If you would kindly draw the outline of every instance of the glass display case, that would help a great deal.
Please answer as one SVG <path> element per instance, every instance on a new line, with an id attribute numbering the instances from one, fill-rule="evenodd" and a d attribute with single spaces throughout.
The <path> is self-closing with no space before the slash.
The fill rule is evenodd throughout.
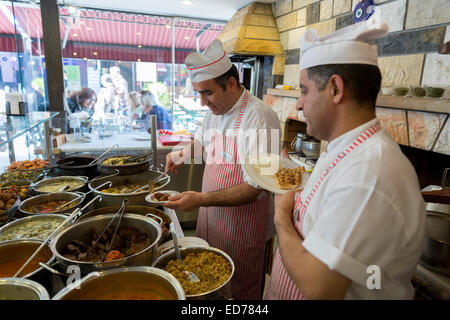
<path id="1" fill-rule="evenodd" d="M 50 122 L 51 119 L 58 115 L 58 112 L 32 112 L 25 116 L 10 116 L 0 115 L 0 169 L 5 169 L 11 162 L 41 157 L 49 160 L 52 155 L 52 148 Z"/>

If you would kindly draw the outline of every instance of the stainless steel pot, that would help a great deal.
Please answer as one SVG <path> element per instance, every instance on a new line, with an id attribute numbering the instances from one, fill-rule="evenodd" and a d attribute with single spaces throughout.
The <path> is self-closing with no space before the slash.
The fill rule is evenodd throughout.
<path id="1" fill-rule="evenodd" d="M 104 161 L 112 157 L 110 156 L 97 160 L 98 171 L 103 174 L 109 174 L 115 170 L 115 169 L 119 170 L 119 175 L 131 175 L 145 172 L 149 170 L 150 166 L 150 159 L 145 160 L 138 163 L 129 164 L 123 165 L 112 165 L 104 164 Z M 112 156 L 115 157 L 124 157 L 128 155 L 122 155 L 120 156 Z M 127 156 L 133 156 L 132 154 Z"/>
<path id="2" fill-rule="evenodd" d="M 63 256 L 62 253 L 71 240 L 79 240 L 89 244 L 91 243 L 91 230 L 93 229 L 99 234 L 104 230 L 115 214 L 97 216 L 80 221 L 60 231 L 53 239 L 49 245 L 58 262 L 65 266 L 76 265 L 80 267 L 82 274 L 86 274 L 93 271 L 102 270 L 126 266 L 150 266 L 152 263 L 157 253 L 157 245 L 161 237 L 162 231 L 159 223 L 152 219 L 134 214 L 124 214 L 121 221 L 120 226 L 124 226 L 133 227 L 147 235 L 150 239 L 150 245 L 143 250 L 133 255 L 128 256 L 122 259 L 106 262 L 82 262 L 69 259 Z"/>
<path id="3" fill-rule="evenodd" d="M 80 198 L 72 204 L 68 205 L 61 210 L 56 212 L 52 212 L 52 214 L 67 214 L 72 213 L 75 208 L 81 207 L 85 197 L 84 193 L 74 192 L 59 192 L 53 193 L 40 195 L 30 198 L 21 203 L 19 207 L 20 212 L 25 215 L 39 215 L 42 213 L 37 213 L 32 210 L 33 206 L 40 204 L 47 203 L 50 201 L 69 201 Z"/>
<path id="4" fill-rule="evenodd" d="M 62 223 L 67 217 L 66 215 L 58 214 L 39 214 L 41 215 L 37 215 L 25 217 L 11 222 L 7 224 L 0 228 L 0 236 L 4 235 L 5 233 L 28 223 L 36 221 L 50 219 L 48 218 L 54 219 L 58 219 Z M 45 239 L 46 238 L 42 239 L 36 237 L 32 238 L 27 238 L 30 239 L 40 240 L 44 241 Z M 4 242 L 1 240 L 0 238 L 0 242 Z M 10 239 L 13 240 L 17 240 L 15 239 Z M 11 240 L 7 240 L 5 241 L 9 241 Z M 20 238 L 23 239 L 25 238 Z"/>
<path id="5" fill-rule="evenodd" d="M 311 140 L 307 141 L 302 141 L 302 152 L 309 158 L 318 159 L 320 154 L 320 142 Z"/>
<path id="6" fill-rule="evenodd" d="M 149 193 L 148 188 L 136 193 L 120 194 L 105 193 L 94 189 L 96 187 L 107 181 L 111 181 L 113 187 L 134 183 L 139 183 L 143 185 L 147 185 L 150 179 L 154 179 L 160 176 L 161 172 L 151 170 L 139 174 L 131 175 L 116 176 L 107 178 L 100 178 L 89 183 L 89 189 L 93 191 L 93 194 L 102 196 L 102 201 L 96 204 L 97 208 L 109 206 L 121 205 L 124 199 L 128 199 L 130 205 L 144 205 L 148 204 L 145 198 Z M 156 191 L 166 186 L 170 181 L 170 176 L 166 175 L 166 178 L 163 179 L 158 187 L 154 187 Z"/>
<path id="7" fill-rule="evenodd" d="M 191 295 L 186 295 L 187 300 L 215 300 L 232 299 L 232 293 L 231 280 L 234 274 L 235 268 L 234 263 L 230 256 L 224 252 L 216 248 L 211 247 L 193 246 L 192 247 L 180 248 L 180 253 L 183 260 L 189 253 L 208 252 L 212 252 L 218 254 L 222 256 L 230 263 L 231 267 L 231 274 L 228 280 L 223 284 L 217 288 L 213 290 L 201 294 Z M 157 268 L 164 269 L 171 260 L 177 260 L 175 250 L 170 250 L 170 251 L 157 258 L 153 265 L 153 266 Z"/>
<path id="8" fill-rule="evenodd" d="M 18 278 L 0 278 L 0 300 L 49 300 L 50 298 L 49 294 L 43 286 L 37 282 L 28 279 Z"/>
<path id="9" fill-rule="evenodd" d="M 449 215 L 437 212 L 427 211 L 426 226 L 426 237 L 424 250 L 421 259 L 427 265 L 437 270 L 435 271 L 441 270 L 444 272 L 450 272 L 450 217 Z"/>
<path id="10" fill-rule="evenodd" d="M 168 300 L 185 300 L 186 298 L 181 284 L 169 273 L 159 269 L 151 267 L 140 267 L 120 268 L 106 271 L 90 273 L 79 282 L 80 290 L 73 287 L 67 287 L 63 289 L 54 296 L 52 300 L 109 300 L 124 299 L 128 300 L 141 299 L 151 299 L 153 295 L 155 299 Z"/>
<path id="11" fill-rule="evenodd" d="M 0 271 L 2 264 L 15 260 L 20 260 L 22 261 L 21 265 L 19 262 L 17 270 L 23 265 L 34 252 L 42 243 L 44 241 L 32 240 L 13 240 L 0 243 Z M 48 264 L 54 260 L 54 257 L 49 247 L 50 246 L 44 246 L 42 250 L 39 252 L 35 258 L 36 260 L 41 261 Z M 43 270 L 42 266 L 24 275 L 22 278 L 30 278 L 35 276 Z M 8 276 L 12 277 L 13 275 Z"/>
<path id="12" fill-rule="evenodd" d="M 53 193 L 55 192 L 43 191 L 39 189 L 44 186 L 55 185 L 59 185 L 63 186 L 65 182 L 66 183 L 73 183 L 82 184 L 79 187 L 72 189 L 69 188 L 64 191 L 71 192 L 77 192 L 75 191 L 81 192 L 84 187 L 85 187 L 87 182 L 89 178 L 86 176 L 59 176 L 42 180 L 32 185 L 32 189 L 35 194 L 39 195 L 44 194 Z"/>

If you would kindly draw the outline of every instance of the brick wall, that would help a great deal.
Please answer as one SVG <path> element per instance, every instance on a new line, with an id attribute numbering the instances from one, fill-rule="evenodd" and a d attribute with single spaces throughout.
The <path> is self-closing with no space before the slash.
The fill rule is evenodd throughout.
<path id="1" fill-rule="evenodd" d="M 379 66 L 383 76 L 382 86 L 408 86 L 413 85 L 450 87 L 450 54 L 438 54 L 438 46 L 450 40 L 450 0 L 376 0 L 377 8 L 381 11 L 381 15 L 389 25 L 389 32 L 386 37 L 377 41 L 379 58 Z M 310 28 L 318 30 L 319 35 L 324 36 L 354 23 L 353 10 L 360 0 L 279 0 L 273 4 L 273 11 L 280 34 L 280 40 L 285 53 L 285 60 L 283 84 L 299 88 L 299 68 L 300 40 L 303 33 Z M 386 128 L 400 144 L 450 155 L 450 123 L 449 119 L 450 107 L 448 113 L 436 113 L 384 108 L 377 108 L 377 114 Z M 267 102 L 273 102 L 275 110 L 279 115 L 283 125 L 288 118 L 301 119 L 302 114 L 292 109 L 296 102 L 296 98 L 278 97 L 266 97 Z"/>

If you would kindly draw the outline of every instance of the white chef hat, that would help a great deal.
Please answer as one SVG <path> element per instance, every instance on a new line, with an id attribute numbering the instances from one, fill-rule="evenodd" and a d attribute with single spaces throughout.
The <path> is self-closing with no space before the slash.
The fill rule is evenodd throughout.
<path id="1" fill-rule="evenodd" d="M 200 82 L 212 79 L 222 75 L 232 67 L 232 63 L 224 49 L 221 40 L 215 39 L 210 44 L 202 53 L 198 52 L 191 53 L 185 58 L 185 62 L 190 78 L 192 82 Z"/>
<path id="2" fill-rule="evenodd" d="M 360 64 L 377 65 L 377 53 L 378 49 L 373 40 L 381 38 L 388 32 L 388 25 L 380 20 L 379 13 L 376 11 L 368 20 L 351 25 L 324 37 L 319 37 L 317 31 L 313 29 L 307 30 L 300 42 L 300 70 L 320 65 L 333 64 Z"/>

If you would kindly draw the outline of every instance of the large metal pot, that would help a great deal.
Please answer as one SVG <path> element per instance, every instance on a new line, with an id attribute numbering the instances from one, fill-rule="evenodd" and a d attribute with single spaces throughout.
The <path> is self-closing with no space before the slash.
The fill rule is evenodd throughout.
<path id="1" fill-rule="evenodd" d="M 134 155 L 121 155 L 119 156 L 110 156 L 102 158 L 97 161 L 98 171 L 103 174 L 109 174 L 117 169 L 119 171 L 119 175 L 131 175 L 145 172 L 149 170 L 150 166 L 150 159 L 147 159 L 138 163 L 129 164 L 121 165 L 113 165 L 105 164 L 105 161 L 112 158 L 132 157 Z"/>
<path id="2" fill-rule="evenodd" d="M 131 175 L 117 176 L 106 178 L 100 178 L 89 183 L 89 189 L 96 195 L 102 195 L 102 201 L 96 204 L 97 208 L 109 206 L 121 205 L 124 199 L 128 199 L 130 205 L 147 205 L 145 198 L 149 193 L 148 187 L 136 193 L 116 194 L 106 193 L 93 189 L 96 187 L 107 181 L 112 181 L 112 187 L 121 186 L 132 183 L 138 183 L 144 185 L 148 184 L 149 180 L 157 178 L 162 173 L 160 172 L 151 170 L 139 174 Z M 170 182 L 170 177 L 166 175 L 166 177 L 161 181 L 159 186 L 155 187 L 155 190 L 159 190 L 165 186 Z"/>
<path id="3" fill-rule="evenodd" d="M 70 201 L 79 198 L 71 204 L 65 207 L 61 210 L 56 212 L 52 212 L 52 214 L 68 214 L 72 212 L 76 208 L 81 207 L 85 197 L 84 193 L 72 192 L 58 192 L 56 193 L 44 194 L 33 197 L 28 199 L 21 203 L 19 207 L 19 211 L 23 214 L 27 216 L 32 215 L 40 215 L 41 213 L 34 212 L 32 208 L 36 205 L 46 203 L 50 201 Z"/>
<path id="4" fill-rule="evenodd" d="M 169 273 L 156 268 L 142 267 L 137 267 L 121 268 L 100 272 L 92 272 L 82 279 L 79 284 L 81 288 L 77 289 L 73 286 L 64 288 L 53 297 L 53 300 L 124 300 L 186 300 L 184 291 L 180 283 Z"/>
<path id="5" fill-rule="evenodd" d="M 91 179 L 98 176 L 99 174 L 96 162 L 90 164 L 97 157 L 93 155 L 78 155 L 76 156 L 69 156 L 55 161 L 56 168 L 52 169 L 52 173 L 49 175 L 56 176 L 64 175 L 73 176 L 86 176 Z"/>
<path id="6" fill-rule="evenodd" d="M 12 264 L 15 260 L 14 266 L 18 268 L 14 273 L 19 270 L 19 269 L 29 258 L 42 243 L 44 241 L 32 240 L 13 240 L 0 243 L 0 278 L 3 271 L 5 273 L 6 264 Z M 48 245 L 45 245 L 40 251 L 30 264 L 26 268 L 22 273 L 29 271 L 21 278 L 38 278 L 43 268 L 41 267 L 30 270 L 35 266 L 33 261 L 43 262 L 48 264 L 53 261 L 54 257 Z M 15 274 L 10 274 L 3 277 L 11 277 Z"/>
<path id="7" fill-rule="evenodd" d="M 58 214 L 41 214 L 39 215 L 30 216 L 13 221 L 5 225 L 0 228 L 0 242 L 13 240 L 20 239 L 25 239 L 25 238 L 16 236 L 11 236 L 9 240 L 2 240 L 3 236 L 4 235 L 10 232 L 14 232 L 15 229 L 20 228 L 25 228 L 31 223 L 37 223 L 40 221 L 44 221 L 50 219 L 57 219 L 62 223 L 67 217 L 66 215 Z M 41 240 L 44 241 L 47 237 L 39 237 L 39 234 L 34 235 L 36 236 L 30 238 L 26 238 L 27 239 Z M 46 230 L 46 232 L 51 232 L 51 230 Z"/>
<path id="8" fill-rule="evenodd" d="M 162 211 L 152 207 L 147 206 L 133 205 L 127 205 L 124 212 L 126 214 L 130 213 L 145 216 L 149 214 L 154 215 L 160 218 L 160 220 L 156 219 L 160 224 L 162 229 L 162 235 L 159 244 L 166 242 L 170 237 L 170 232 L 169 228 L 172 221 L 169 215 Z M 118 206 L 111 206 L 98 209 L 89 212 L 81 216 L 78 220 L 79 221 L 95 216 L 115 213 L 119 210 L 121 206 L 117 205 Z"/>
<path id="9" fill-rule="evenodd" d="M 230 263 L 231 267 L 231 274 L 228 280 L 216 289 L 201 294 L 191 295 L 186 295 L 187 300 L 213 300 L 232 299 L 232 293 L 231 280 L 234 274 L 235 268 L 233 261 L 229 255 L 222 251 L 216 248 L 210 247 L 197 246 L 193 247 L 180 248 L 180 253 L 183 260 L 189 253 L 208 252 L 212 252 L 218 254 L 222 256 Z M 153 264 L 153 266 L 157 268 L 164 269 L 171 260 L 177 260 L 176 254 L 174 249 L 168 252 L 157 258 Z"/>
<path id="10" fill-rule="evenodd" d="M 37 282 L 28 279 L 18 278 L 0 278 L 0 300 L 49 300 L 50 298 L 49 294 L 43 286 Z"/>
<path id="11" fill-rule="evenodd" d="M 320 152 L 320 142 L 315 140 L 309 140 L 305 141 L 302 141 L 301 146 L 302 151 L 308 158 L 317 159 L 319 158 Z"/>
<path id="12" fill-rule="evenodd" d="M 134 214 L 124 214 L 121 221 L 120 226 L 124 226 L 133 227 L 147 235 L 150 239 L 150 245 L 143 250 L 133 255 L 117 260 L 106 262 L 85 262 L 68 259 L 61 254 L 71 240 L 79 240 L 89 244 L 91 243 L 91 230 L 93 229 L 99 234 L 104 230 L 111 221 L 115 214 L 108 214 L 85 219 L 78 222 L 60 231 L 53 239 L 49 245 L 58 262 L 65 266 L 75 265 L 79 266 L 82 274 L 86 274 L 93 271 L 110 269 L 125 266 L 150 266 L 156 256 L 158 243 L 161 237 L 162 231 L 159 223 L 152 219 Z M 116 225 L 117 218 L 112 226 Z"/>
<path id="13" fill-rule="evenodd" d="M 56 191 L 43 191 L 39 189 L 43 187 L 48 186 L 57 185 L 61 187 L 66 184 L 81 185 L 77 187 L 69 187 L 63 191 L 72 192 L 78 191 L 80 192 L 85 191 L 84 189 L 89 178 L 86 176 L 57 176 L 59 177 L 48 178 L 40 181 L 32 185 L 33 193 L 38 195 L 51 193 L 58 192 Z"/>
<path id="14" fill-rule="evenodd" d="M 426 226 L 426 237 L 424 250 L 420 259 L 428 266 L 437 270 L 434 271 L 450 274 L 450 217 L 449 215 L 437 212 L 427 211 Z"/>

